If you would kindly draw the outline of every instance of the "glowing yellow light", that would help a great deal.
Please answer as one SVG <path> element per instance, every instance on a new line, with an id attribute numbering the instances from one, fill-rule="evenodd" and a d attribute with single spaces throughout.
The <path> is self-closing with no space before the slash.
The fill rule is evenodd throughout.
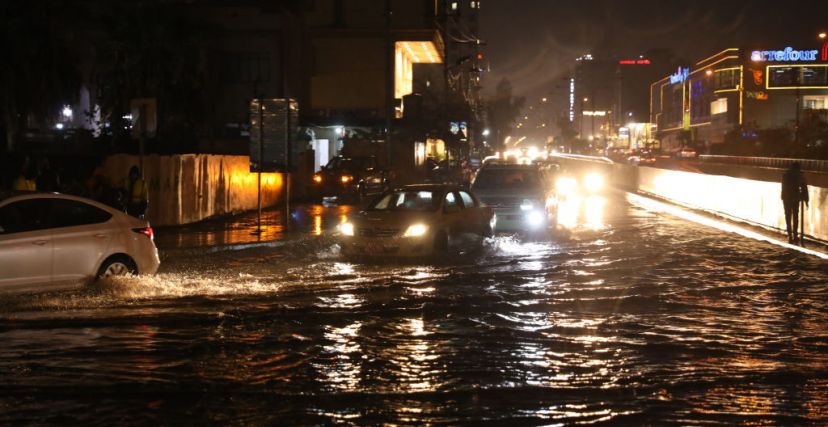
<path id="1" fill-rule="evenodd" d="M 354 225 L 351 223 L 346 222 L 339 225 L 339 229 L 342 234 L 348 236 L 354 236 Z"/>
<path id="2" fill-rule="evenodd" d="M 321 175 L 319 174 L 315 174 L 313 177 L 313 181 L 318 184 L 322 183 L 323 179 Z"/>
<path id="3" fill-rule="evenodd" d="M 415 224 L 408 227 L 404 234 L 404 237 L 419 237 L 424 235 L 428 231 L 428 226 L 424 224 Z"/>
<path id="4" fill-rule="evenodd" d="M 353 180 L 353 176 L 349 175 L 342 175 L 340 179 L 343 184 L 350 182 Z"/>

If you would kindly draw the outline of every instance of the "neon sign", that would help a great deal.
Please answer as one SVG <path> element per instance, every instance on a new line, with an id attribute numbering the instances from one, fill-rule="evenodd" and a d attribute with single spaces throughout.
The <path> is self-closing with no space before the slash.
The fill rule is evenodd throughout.
<path id="1" fill-rule="evenodd" d="M 790 47 L 787 47 L 783 50 L 778 50 L 753 51 L 751 54 L 751 60 L 757 62 L 764 62 L 768 61 L 777 62 L 808 61 L 816 61 L 819 50 L 795 50 Z"/>
<path id="2" fill-rule="evenodd" d="M 619 60 L 619 64 L 622 65 L 650 65 L 651 63 L 652 62 L 648 59 L 626 59 L 622 60 Z"/>
<path id="3" fill-rule="evenodd" d="M 686 81 L 689 76 L 689 68 L 679 67 L 676 73 L 670 75 L 670 83 L 673 84 L 680 83 Z"/>

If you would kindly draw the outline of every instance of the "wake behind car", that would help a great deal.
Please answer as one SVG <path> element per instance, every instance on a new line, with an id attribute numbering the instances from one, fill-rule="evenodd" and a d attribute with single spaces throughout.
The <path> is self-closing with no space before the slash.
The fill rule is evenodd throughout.
<path id="1" fill-rule="evenodd" d="M 557 217 L 557 201 L 554 190 L 543 167 L 535 164 L 524 164 L 493 162 L 483 166 L 473 180 L 471 188 L 479 197 L 482 203 L 492 208 L 496 217 L 496 232 L 506 232 L 540 233 L 555 225 Z"/>
<path id="2" fill-rule="evenodd" d="M 128 215 L 110 207 L 85 198 L 53 193 L 8 193 L 0 196 L 0 291 L 39 290 L 79 285 L 99 277 L 133 274 L 154 274 L 159 266 L 158 252 L 153 240 L 153 231 L 148 222 Z"/>
<path id="3" fill-rule="evenodd" d="M 431 184 L 406 186 L 386 193 L 379 197 L 364 210 L 340 225 L 340 245 L 345 256 L 394 257 L 419 257 L 442 254 L 452 250 L 479 247 L 484 237 L 491 235 L 493 224 L 493 211 L 481 205 L 473 194 L 456 186 Z"/>

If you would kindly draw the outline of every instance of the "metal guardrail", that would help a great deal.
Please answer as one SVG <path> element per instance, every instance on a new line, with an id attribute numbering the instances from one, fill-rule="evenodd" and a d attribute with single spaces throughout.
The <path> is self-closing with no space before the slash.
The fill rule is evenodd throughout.
<path id="1" fill-rule="evenodd" d="M 793 162 L 799 162 L 802 170 L 816 172 L 821 172 L 828 173 L 828 160 L 797 159 L 787 158 L 751 157 L 735 156 L 711 155 L 699 155 L 699 161 L 705 163 L 732 164 L 748 166 L 787 169 Z"/>

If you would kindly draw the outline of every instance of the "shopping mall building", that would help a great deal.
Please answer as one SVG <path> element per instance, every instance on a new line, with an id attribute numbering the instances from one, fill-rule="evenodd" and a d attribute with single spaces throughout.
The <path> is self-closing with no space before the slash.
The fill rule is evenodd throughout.
<path id="1" fill-rule="evenodd" d="M 828 41 L 820 45 L 810 46 L 746 48 L 730 48 L 702 60 L 691 67 L 681 68 L 650 86 L 650 121 L 657 124 L 657 135 L 663 149 L 674 150 L 686 145 L 704 148 L 724 141 L 726 133 L 734 129 L 754 130 L 778 128 L 794 128 L 806 110 L 819 110 L 807 112 L 820 114 L 823 120 L 828 118 Z"/>

